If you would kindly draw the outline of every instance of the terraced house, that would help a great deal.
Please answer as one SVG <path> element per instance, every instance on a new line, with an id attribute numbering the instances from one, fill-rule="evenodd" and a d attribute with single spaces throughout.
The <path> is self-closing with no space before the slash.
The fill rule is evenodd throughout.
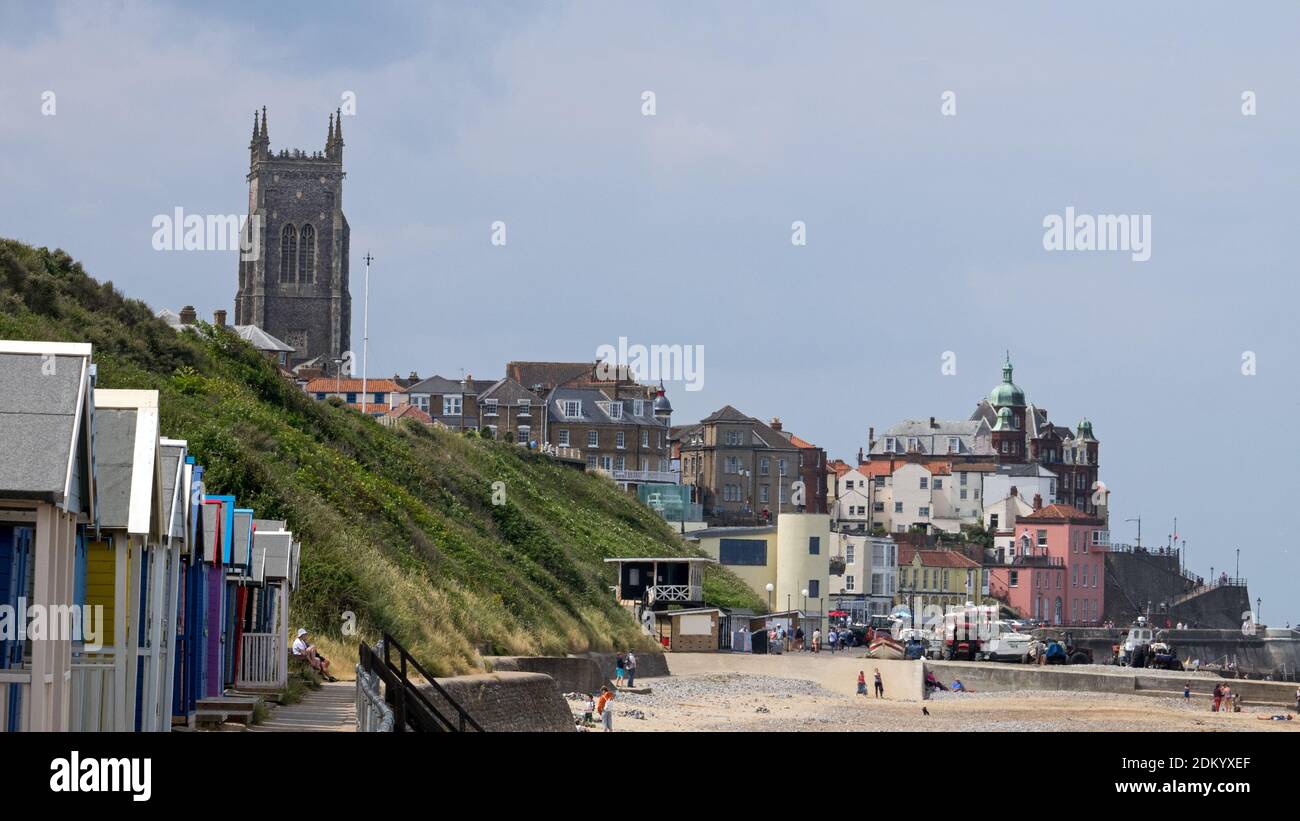
<path id="1" fill-rule="evenodd" d="M 593 386 L 562 386 L 551 390 L 547 400 L 549 442 L 555 446 L 577 448 L 582 451 L 588 468 L 609 474 L 617 482 L 627 488 L 649 483 L 677 484 L 680 475 L 670 470 L 668 436 L 670 407 L 662 395 L 654 400 L 642 398 L 622 398 L 610 395 L 612 391 Z"/>

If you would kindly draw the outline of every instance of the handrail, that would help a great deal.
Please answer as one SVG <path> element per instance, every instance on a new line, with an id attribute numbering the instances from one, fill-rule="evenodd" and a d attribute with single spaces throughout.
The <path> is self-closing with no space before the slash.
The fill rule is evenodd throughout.
<path id="1" fill-rule="evenodd" d="M 394 712 L 380 697 L 376 681 L 380 677 L 376 674 L 368 672 L 361 663 L 356 664 L 357 712 L 357 728 L 359 732 L 394 732 Z"/>
<path id="2" fill-rule="evenodd" d="M 459 720 L 457 731 L 465 733 L 467 724 L 479 733 L 484 731 L 478 723 L 418 662 L 404 647 L 385 632 L 383 642 L 384 661 L 391 667 L 391 662 L 388 656 L 390 647 L 395 647 L 400 654 L 401 668 L 401 678 L 405 684 L 429 710 L 433 712 L 442 723 L 451 728 L 451 724 L 418 689 L 409 681 L 406 670 L 408 661 L 426 682 L 431 686 L 457 711 Z"/>

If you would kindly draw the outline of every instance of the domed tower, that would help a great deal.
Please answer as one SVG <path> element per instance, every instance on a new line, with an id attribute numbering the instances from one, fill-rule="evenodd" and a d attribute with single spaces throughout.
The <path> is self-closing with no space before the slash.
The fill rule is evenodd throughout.
<path id="1" fill-rule="evenodd" d="M 670 401 L 666 398 L 662 378 L 660 384 L 656 391 L 656 396 L 653 402 L 653 413 L 656 419 L 661 420 L 666 426 L 670 425 L 670 419 L 673 410 Z"/>
<path id="2" fill-rule="evenodd" d="M 1016 430 L 1014 423 L 1015 418 L 1013 409 L 1008 406 L 1003 406 L 998 411 L 997 421 L 992 428 L 992 444 L 1000 463 L 1021 463 L 1025 461 L 1025 435 L 1023 430 Z"/>
<path id="3" fill-rule="evenodd" d="M 1082 418 L 1076 426 L 1076 437 L 1077 447 L 1084 448 L 1086 459 L 1086 464 L 1094 466 L 1098 464 L 1098 455 L 1099 443 L 1094 435 L 1092 423 L 1086 418 Z"/>
<path id="4" fill-rule="evenodd" d="M 1003 375 L 1002 382 L 990 391 L 988 401 L 995 411 L 1005 408 L 1011 409 L 1013 430 L 1025 431 L 1025 421 L 1026 403 L 1024 391 L 1014 384 L 1012 379 L 1013 367 L 1008 353 L 1002 369 Z"/>

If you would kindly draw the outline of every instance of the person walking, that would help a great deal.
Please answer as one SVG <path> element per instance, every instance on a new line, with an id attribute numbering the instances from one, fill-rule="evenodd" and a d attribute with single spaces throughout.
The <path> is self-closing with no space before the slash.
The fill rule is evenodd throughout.
<path id="1" fill-rule="evenodd" d="M 1300 687 L 1297 687 L 1296 694 L 1296 709 L 1297 713 L 1300 713 Z"/>
<path id="2" fill-rule="evenodd" d="M 867 694 L 866 690 L 865 675 L 864 671 L 860 669 L 857 681 L 857 693 L 865 697 Z"/>
<path id="3" fill-rule="evenodd" d="M 837 631 L 833 628 L 829 632 L 828 637 L 830 650 L 833 655 L 836 650 L 836 645 L 838 637 Z"/>
<path id="4" fill-rule="evenodd" d="M 881 674 L 878 667 L 874 669 L 874 686 L 875 698 L 884 698 L 884 688 Z"/>
<path id="5" fill-rule="evenodd" d="M 616 686 L 622 686 L 624 682 L 626 667 L 626 659 L 623 653 L 619 653 L 616 658 L 615 683 Z"/>
<path id="6" fill-rule="evenodd" d="M 795 629 L 795 650 L 802 651 L 804 648 L 804 641 L 805 635 L 802 627 L 800 626 Z"/>
<path id="7" fill-rule="evenodd" d="M 821 633 L 819 628 L 815 628 L 812 635 L 812 652 L 819 653 L 820 649 Z"/>
<path id="8" fill-rule="evenodd" d="M 626 686 L 631 689 L 634 685 L 634 681 L 637 663 L 636 658 L 632 650 L 628 649 L 625 660 L 626 682 Z"/>
<path id="9" fill-rule="evenodd" d="M 1190 683 L 1185 681 L 1184 686 L 1184 691 L 1183 695 L 1184 699 L 1184 704 L 1189 706 L 1190 702 Z"/>
<path id="10" fill-rule="evenodd" d="M 1212 712 L 1219 712 L 1220 707 L 1223 696 L 1223 686 L 1217 682 L 1213 691 L 1213 697 Z"/>

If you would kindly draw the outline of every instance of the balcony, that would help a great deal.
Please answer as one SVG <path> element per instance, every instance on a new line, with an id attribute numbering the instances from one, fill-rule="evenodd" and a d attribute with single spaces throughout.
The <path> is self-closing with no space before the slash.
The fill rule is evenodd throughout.
<path id="1" fill-rule="evenodd" d="M 643 483 L 680 484 L 681 473 L 669 471 L 637 470 L 627 470 L 595 468 L 595 472 L 606 474 L 616 481 L 620 482 Z"/>
<path id="2" fill-rule="evenodd" d="M 703 601 L 702 585 L 658 585 L 647 588 L 646 593 L 649 603 L 653 604 L 659 602 L 696 602 Z"/>

